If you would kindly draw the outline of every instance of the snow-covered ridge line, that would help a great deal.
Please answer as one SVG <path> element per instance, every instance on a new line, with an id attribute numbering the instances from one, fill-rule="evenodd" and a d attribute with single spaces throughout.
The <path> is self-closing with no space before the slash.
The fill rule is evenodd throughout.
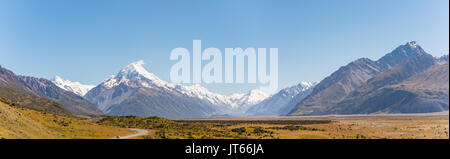
<path id="1" fill-rule="evenodd" d="M 84 96 L 85 94 L 93 88 L 96 86 L 92 85 L 86 85 L 82 84 L 79 82 L 74 82 L 67 80 L 64 79 L 56 75 L 52 81 L 54 84 L 64 90 L 72 92 L 80 96 Z"/>
<path id="2" fill-rule="evenodd" d="M 265 93 L 258 90 L 252 90 L 248 93 L 244 94 L 233 94 L 228 96 L 212 92 L 198 84 L 190 86 L 184 86 L 184 92 L 193 97 L 196 97 L 201 99 L 205 99 L 212 103 L 213 104 L 224 107 L 229 107 L 232 109 L 242 108 L 244 107 L 253 105 L 260 102 L 270 96 L 266 94 Z"/>
<path id="3" fill-rule="evenodd" d="M 149 72 L 143 67 L 144 61 L 140 60 L 129 64 L 121 69 L 117 74 L 110 77 L 98 86 L 105 89 L 113 89 L 121 85 L 133 88 L 150 88 L 155 90 L 159 90 L 163 92 L 176 92 L 195 98 L 205 101 L 219 108 L 228 110 L 232 113 L 241 113 L 243 112 L 252 106 L 260 103 L 271 96 L 259 90 L 252 90 L 247 93 L 240 94 L 224 95 L 212 92 L 199 84 L 188 86 L 184 86 L 180 84 L 169 83 L 160 79 L 155 75 Z M 55 76 L 55 84 L 66 90 L 76 93 L 82 96 L 86 95 L 88 91 L 95 87 L 94 86 L 84 85 L 77 82 L 71 82 Z M 310 82 L 301 82 L 299 85 L 306 89 L 313 86 L 314 84 Z M 116 102 L 107 100 L 98 108 L 107 109 L 110 104 Z M 286 89 L 283 91 L 294 91 L 288 94 L 295 94 L 303 90 Z"/>
<path id="4" fill-rule="evenodd" d="M 190 86 L 185 86 L 178 84 L 169 83 L 160 79 L 155 75 L 148 72 L 143 66 L 145 62 L 141 60 L 132 63 L 120 70 L 118 74 L 107 79 L 101 84 L 104 88 L 110 89 L 117 86 L 121 84 L 129 85 L 133 85 L 134 87 L 157 88 L 163 89 L 166 91 L 177 91 L 188 96 L 197 98 L 208 101 L 210 103 L 217 106 L 232 109 L 236 109 L 243 106 L 245 107 L 251 105 L 253 105 L 269 97 L 268 95 L 258 90 L 253 90 L 246 94 L 235 94 L 228 96 L 212 92 L 202 86 L 198 84 Z"/>

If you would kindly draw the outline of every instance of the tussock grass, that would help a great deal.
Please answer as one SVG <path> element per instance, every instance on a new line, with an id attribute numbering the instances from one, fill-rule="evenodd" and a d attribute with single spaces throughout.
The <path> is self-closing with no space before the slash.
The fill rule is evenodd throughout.
<path id="1" fill-rule="evenodd" d="M 15 139 L 94 139 L 111 138 L 118 135 L 126 135 L 135 133 L 127 129 L 116 127 L 95 124 L 86 120 L 76 119 L 72 117 L 63 116 L 51 114 L 29 109 L 11 106 L 0 101 L 0 138 Z"/>

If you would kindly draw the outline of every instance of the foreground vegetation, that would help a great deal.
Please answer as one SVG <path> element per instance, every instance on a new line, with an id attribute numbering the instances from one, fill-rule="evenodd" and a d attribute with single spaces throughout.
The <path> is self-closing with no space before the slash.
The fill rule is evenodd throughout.
<path id="1" fill-rule="evenodd" d="M 86 119 L 77 118 L 57 115 L 42 112 L 25 108 L 12 106 L 0 101 L 0 138 L 7 139 L 97 139 L 112 138 L 118 135 L 124 135 L 133 134 L 134 132 L 130 130 L 122 128 L 102 125 L 95 124 Z"/>
<path id="2" fill-rule="evenodd" d="M 136 128 L 149 130 L 148 134 L 135 138 L 150 139 L 378 139 L 382 138 L 397 139 L 449 139 L 449 113 L 438 115 L 417 115 L 381 116 L 348 116 L 281 118 L 263 118 L 259 119 L 245 118 L 170 120 L 157 117 L 150 117 L 146 118 L 133 116 L 113 117 L 63 116 L 21 107 L 5 98 L 0 98 L 0 138 L 39 139 L 105 139 L 117 136 L 124 136 L 136 133 L 126 128 Z"/>
<path id="3" fill-rule="evenodd" d="M 118 126 L 125 128 L 137 128 L 154 130 L 154 132 L 139 138 L 152 139 L 379 139 L 384 138 L 397 139 L 410 139 L 435 138 L 448 139 L 449 121 L 448 115 L 433 115 L 431 116 L 357 116 L 335 117 L 313 117 L 293 118 L 279 119 L 281 118 L 255 119 L 242 118 L 218 119 L 178 120 L 171 120 L 155 117 L 146 118 L 130 116 L 120 117 L 107 117 L 96 122 L 101 125 Z"/>
<path id="4" fill-rule="evenodd" d="M 272 139 L 276 138 L 276 134 L 274 130 L 286 129 L 291 130 L 316 131 L 325 131 L 317 129 L 300 126 L 298 125 L 324 124 L 332 122 L 328 120 L 300 120 L 296 121 L 280 120 L 252 120 L 248 121 L 240 120 L 229 121 L 225 120 L 171 120 L 155 117 L 146 118 L 130 116 L 120 117 L 115 117 L 109 116 L 97 122 L 97 123 L 102 125 L 117 126 L 128 128 L 136 128 L 157 130 L 156 132 L 143 137 L 147 139 Z M 284 124 L 292 125 L 296 125 L 291 127 L 274 127 L 277 125 L 286 125 Z"/>

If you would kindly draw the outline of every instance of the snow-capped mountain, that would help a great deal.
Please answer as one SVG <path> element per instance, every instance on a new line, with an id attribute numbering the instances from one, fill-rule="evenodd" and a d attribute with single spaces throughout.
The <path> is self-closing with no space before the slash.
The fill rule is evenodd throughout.
<path id="1" fill-rule="evenodd" d="M 132 63 L 120 70 L 118 74 L 107 79 L 102 83 L 87 93 L 84 97 L 96 104 L 98 108 L 107 114 L 114 115 L 158 116 L 167 117 L 206 117 L 216 115 L 227 114 L 231 115 L 236 114 L 241 114 L 249 107 L 258 103 L 268 97 L 268 95 L 258 90 L 253 90 L 246 94 L 236 94 L 229 96 L 214 93 L 199 85 L 185 86 L 177 84 L 169 83 L 160 79 L 155 75 L 147 71 L 143 66 L 144 61 L 138 61 Z"/>
<path id="2" fill-rule="evenodd" d="M 120 71 L 116 76 L 113 76 L 109 78 L 104 82 L 101 85 L 107 88 L 112 88 L 121 84 L 125 84 L 130 86 L 139 87 L 144 87 L 148 88 L 155 87 L 159 87 L 167 89 L 168 87 L 172 88 L 176 85 L 170 84 L 160 79 L 156 76 L 154 74 L 150 73 L 143 67 L 144 61 L 140 60 L 141 61 L 134 62 L 128 65 L 121 70 Z"/>
<path id="3" fill-rule="evenodd" d="M 231 105 L 233 109 L 237 109 L 244 112 L 250 107 L 260 102 L 269 97 L 269 95 L 259 90 L 254 89 L 256 90 L 251 90 L 249 93 L 245 94 L 235 94 L 228 96 L 228 99 L 231 101 L 232 105 Z"/>
<path id="4" fill-rule="evenodd" d="M 74 82 L 67 80 L 64 79 L 56 75 L 52 81 L 55 85 L 67 91 L 69 91 L 74 93 L 80 96 L 84 96 L 88 91 L 95 87 L 94 85 L 85 85 L 78 82 Z"/>
<path id="5" fill-rule="evenodd" d="M 251 107 L 247 110 L 245 114 L 250 115 L 282 115 L 286 114 L 294 107 L 303 99 L 311 93 L 312 89 L 317 83 L 311 82 L 302 82 L 298 84 L 298 85 L 283 89 L 276 94 Z"/>
<path id="6" fill-rule="evenodd" d="M 220 113 L 220 109 L 209 101 L 202 98 L 198 95 L 206 92 L 200 88 L 186 87 L 181 85 L 168 83 L 160 79 L 155 75 L 147 71 L 143 66 L 144 61 L 138 61 L 132 63 L 120 70 L 118 74 L 109 78 L 86 94 L 84 97 L 97 105 L 99 109 L 110 115 L 124 115 L 147 116 L 156 116 L 172 118 L 190 118 L 207 117 Z M 206 93 L 211 93 L 207 91 Z"/>

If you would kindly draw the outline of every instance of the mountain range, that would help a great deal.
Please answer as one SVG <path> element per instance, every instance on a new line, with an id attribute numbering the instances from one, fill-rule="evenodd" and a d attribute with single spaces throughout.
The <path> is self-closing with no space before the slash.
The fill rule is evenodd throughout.
<path id="1" fill-rule="evenodd" d="M 378 79 L 374 79 L 366 85 L 357 90 L 341 102 L 336 105 L 333 109 L 325 113 L 330 114 L 350 114 L 361 113 L 365 114 L 376 113 L 416 113 L 439 112 L 448 110 L 449 100 L 448 102 L 449 74 L 448 63 L 445 64 L 429 66 L 430 68 L 411 76 L 405 76 L 404 80 L 398 81 L 375 81 Z M 386 84 L 373 85 L 377 82 L 385 83 Z M 418 59 L 426 60 L 427 57 L 419 57 Z M 410 63 L 417 60 L 411 60 L 403 64 Z M 400 71 L 405 71 L 400 68 L 396 68 Z M 388 72 L 384 74 L 396 74 Z M 405 65 L 395 66 L 396 67 L 402 67 Z"/>
<path id="2" fill-rule="evenodd" d="M 440 58 L 434 58 L 423 50 L 416 42 L 412 41 L 398 47 L 375 62 L 366 58 L 359 59 L 339 69 L 331 75 L 320 82 L 314 89 L 311 94 L 299 103 L 288 115 L 312 115 L 335 114 L 358 114 L 381 113 L 422 113 L 448 110 L 448 84 L 445 87 L 445 82 L 437 80 L 427 82 L 432 85 L 436 88 L 445 89 L 437 93 L 442 95 L 437 99 L 433 98 L 417 97 L 417 94 L 409 92 L 404 92 L 394 88 L 394 86 L 408 80 L 414 81 L 415 75 L 419 74 L 437 65 L 445 65 L 448 61 L 448 56 L 444 56 Z M 412 108 L 420 104 L 420 108 Z M 448 83 L 448 68 L 447 71 L 447 82 Z M 439 71 L 446 72 L 444 70 Z M 437 67 L 443 69 L 442 67 Z"/>
<path id="3" fill-rule="evenodd" d="M 449 86 L 448 55 L 436 58 L 425 52 L 416 42 L 412 41 L 398 47 L 376 61 L 366 58 L 360 58 L 342 67 L 318 83 L 314 82 L 301 82 L 297 85 L 280 90 L 277 94 L 269 95 L 257 90 L 252 90 L 247 93 L 240 94 L 224 95 L 212 92 L 198 84 L 189 86 L 166 82 L 145 69 L 143 61 L 134 62 L 124 67 L 115 75 L 96 86 L 83 84 L 69 81 L 57 76 L 51 81 L 47 79 L 16 75 L 11 71 L 0 66 L 0 96 L 2 100 L 17 106 L 24 107 L 55 114 L 68 115 L 79 114 L 83 115 L 144 116 L 156 116 L 170 118 L 198 118 L 244 116 L 314 115 L 343 114 L 400 113 L 423 113 L 445 111 L 449 108 Z"/>
<path id="4" fill-rule="evenodd" d="M 76 114 L 87 115 L 102 115 L 103 113 L 94 105 L 80 96 L 72 92 L 64 90 L 57 86 L 52 82 L 46 79 L 24 76 L 19 76 L 10 71 L 0 66 L 0 97 L 6 98 L 18 106 L 25 107 L 46 112 L 64 115 Z"/>
<path id="5" fill-rule="evenodd" d="M 118 74 L 107 79 L 97 86 L 85 85 L 78 82 L 69 81 L 57 76 L 51 81 L 41 78 L 15 75 L 12 71 L 2 68 L 0 74 L 1 97 L 12 99 L 17 103 L 23 106 L 33 108 L 37 110 L 50 110 L 56 114 L 68 114 L 99 115 L 103 114 L 125 116 L 123 115 L 144 116 L 158 116 L 170 118 L 193 118 L 212 117 L 235 116 L 247 116 L 247 110 L 257 104 L 261 106 L 260 102 L 271 97 L 260 90 L 252 90 L 247 93 L 239 94 L 225 95 L 214 93 L 199 85 L 186 86 L 165 82 L 143 68 L 144 61 L 138 61 L 130 64 L 120 70 Z M 291 90 L 289 96 L 293 96 L 283 100 L 288 100 L 299 94 L 304 94 L 301 88 L 300 90 Z M 302 82 L 306 87 L 311 87 L 311 83 L 306 82 Z M 270 98 L 278 98 L 278 96 L 274 96 Z"/>
<path id="6" fill-rule="evenodd" d="M 236 94 L 229 96 L 214 93 L 199 85 L 185 86 L 166 82 L 149 72 L 143 67 L 144 61 L 137 61 L 123 68 L 117 75 L 106 80 L 102 83 L 88 92 L 84 97 L 97 105 L 99 109 L 109 115 L 124 115 L 147 116 L 159 116 L 171 118 L 183 118 L 208 117 L 228 115 L 238 115 L 252 105 L 258 103 L 268 96 L 262 92 L 257 90 L 253 90 L 246 94 Z"/>

